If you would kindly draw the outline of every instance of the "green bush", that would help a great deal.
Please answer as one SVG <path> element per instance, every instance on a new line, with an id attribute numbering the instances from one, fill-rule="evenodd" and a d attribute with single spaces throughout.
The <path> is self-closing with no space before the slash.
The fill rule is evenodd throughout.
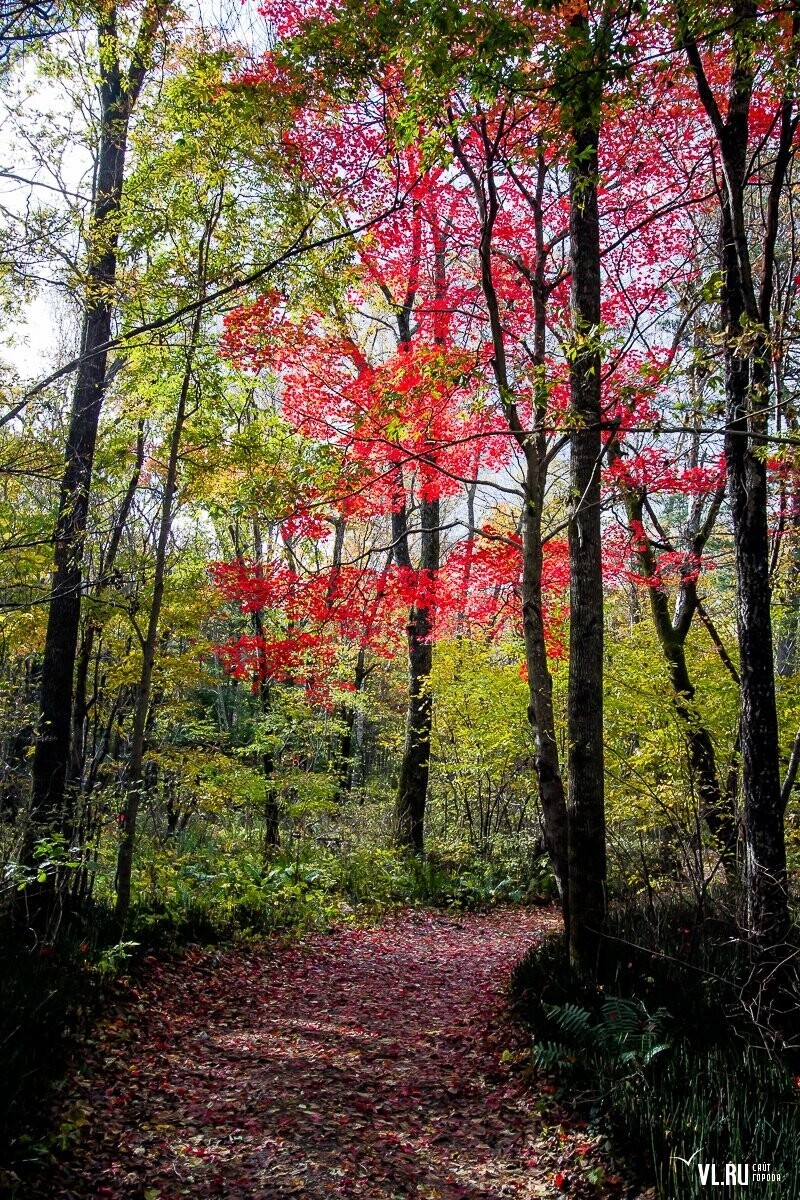
<path id="1" fill-rule="evenodd" d="M 530 854 L 503 855 L 488 859 L 469 846 L 434 848 L 422 859 L 389 847 L 367 845 L 333 849 L 309 838 L 289 843 L 265 863 L 262 852 L 244 830 L 238 835 L 235 829 L 204 836 L 188 831 L 168 844 L 141 848 L 136 874 L 134 923 L 156 919 L 198 936 L 227 936 L 239 930 L 265 933 L 302 928 L 323 928 L 342 917 L 343 905 L 374 910 L 403 903 L 471 909 L 551 898 L 555 889 L 551 870 L 544 857 Z"/>
<path id="2" fill-rule="evenodd" d="M 340 907 L 335 900 L 337 881 L 332 855 L 322 852 L 313 856 L 286 851 L 265 863 L 261 854 L 249 846 L 238 845 L 234 854 L 223 842 L 209 842 L 186 844 L 163 851 L 147 865 L 147 881 L 142 880 L 137 891 L 137 903 L 131 918 L 134 926 L 158 921 L 171 924 L 177 932 L 188 933 L 212 941 L 241 932 L 265 933 L 325 927 L 338 915 Z"/>
<path id="3" fill-rule="evenodd" d="M 438 848 L 434 846 L 424 859 L 392 849 L 365 849 L 348 851 L 338 859 L 336 868 L 341 889 L 351 903 L 380 904 L 405 903 L 469 909 L 487 908 L 499 904 L 512 904 L 552 898 L 555 886 L 549 865 L 541 856 L 533 859 L 487 859 L 468 846 Z"/>

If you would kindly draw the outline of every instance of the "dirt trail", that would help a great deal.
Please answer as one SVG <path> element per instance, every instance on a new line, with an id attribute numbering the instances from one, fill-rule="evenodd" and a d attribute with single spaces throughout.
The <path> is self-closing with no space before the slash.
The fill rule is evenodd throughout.
<path id="1" fill-rule="evenodd" d="M 313 1200 L 342 1196 L 378 1200 L 471 1200 L 592 1195 L 568 1169 L 590 1151 L 579 1129 L 554 1131 L 552 1117 L 543 1122 L 522 1079 L 500 1061 L 503 1050 L 517 1051 L 524 1041 L 503 1010 L 503 995 L 514 960 L 557 923 L 552 912 L 516 910 L 464 915 L 405 912 L 373 929 L 347 929 L 268 952 L 191 950 L 175 962 L 152 961 L 128 1002 L 103 1021 L 76 1068 L 58 1118 L 80 1130 L 80 1140 L 68 1161 L 47 1174 L 47 1200 L 130 1197 L 139 1200 L 222 1197 L 232 1200 Z"/>

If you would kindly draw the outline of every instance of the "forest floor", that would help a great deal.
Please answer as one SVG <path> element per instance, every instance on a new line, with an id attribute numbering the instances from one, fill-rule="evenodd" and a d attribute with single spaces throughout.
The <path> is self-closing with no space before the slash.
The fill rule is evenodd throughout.
<path id="1" fill-rule="evenodd" d="M 26 1195 L 54 1200 L 225 1198 L 235 1200 L 317 1200 L 338 1196 L 380 1200 L 472 1200 L 640 1195 L 619 1178 L 582 1122 L 560 1113 L 546 1087 L 536 1090 L 519 1066 L 528 1040 L 511 1019 L 504 1002 L 510 969 L 523 952 L 558 924 L 553 910 L 513 910 L 461 915 L 406 910 L 374 927 L 339 929 L 295 942 L 214 949 L 191 948 L 168 960 L 152 957 L 81 1045 L 53 1118 L 65 1147 Z"/>

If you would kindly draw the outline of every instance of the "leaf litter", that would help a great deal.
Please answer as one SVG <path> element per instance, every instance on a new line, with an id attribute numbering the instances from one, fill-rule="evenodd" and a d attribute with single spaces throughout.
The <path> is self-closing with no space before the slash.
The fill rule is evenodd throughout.
<path id="1" fill-rule="evenodd" d="M 175 959 L 151 958 L 115 1008 L 84 1041 L 53 1118 L 69 1149 L 55 1156 L 29 1194 L 35 1200 L 176 1200 L 224 1197 L 228 1200 L 337 1200 L 475 1200 L 639 1196 L 610 1165 L 600 1137 L 591 1136 L 583 1121 L 562 1111 L 526 1070 L 528 1037 L 513 1021 L 504 1001 L 510 971 L 517 958 L 559 924 L 553 910 L 508 909 L 468 915 L 405 910 L 374 927 L 338 929 L 291 944 L 277 942 L 216 950 L 191 947 Z"/>

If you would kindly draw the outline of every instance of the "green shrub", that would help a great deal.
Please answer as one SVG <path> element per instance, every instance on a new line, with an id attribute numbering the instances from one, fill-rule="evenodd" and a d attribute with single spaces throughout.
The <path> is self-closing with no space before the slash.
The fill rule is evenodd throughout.
<path id="1" fill-rule="evenodd" d="M 422 859 L 389 847 L 368 844 L 335 849 L 308 838 L 291 842 L 265 863 L 261 850 L 246 831 L 231 829 L 202 835 L 188 831 L 166 845 L 143 845 L 137 861 L 134 922 L 171 921 L 177 929 L 212 938 L 244 930 L 265 933 L 280 930 L 323 928 L 342 917 L 342 905 L 375 910 L 404 903 L 470 909 L 549 898 L 555 889 L 551 871 L 544 857 L 521 853 L 487 858 L 468 846 L 434 848 Z"/>
<path id="2" fill-rule="evenodd" d="M 433 906 L 472 909 L 486 908 L 499 904 L 524 903 L 532 899 L 551 898 L 555 885 L 549 866 L 541 857 L 528 861 L 488 860 L 469 846 L 447 847 L 445 852 L 434 847 L 424 859 L 392 849 L 358 849 L 343 853 L 337 861 L 336 872 L 343 893 L 352 904 L 425 904 Z"/>

